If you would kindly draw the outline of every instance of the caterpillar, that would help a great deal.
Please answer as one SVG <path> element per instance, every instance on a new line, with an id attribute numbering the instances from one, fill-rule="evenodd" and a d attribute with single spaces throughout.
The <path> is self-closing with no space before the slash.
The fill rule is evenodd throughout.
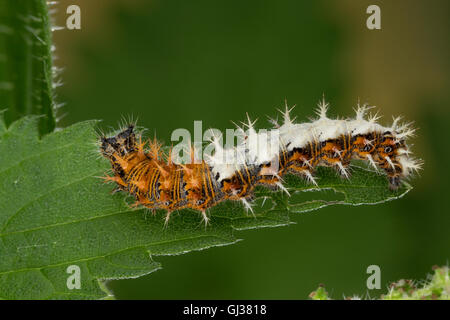
<path id="1" fill-rule="evenodd" d="M 333 167 L 343 179 L 350 179 L 351 174 L 349 166 L 352 159 L 365 160 L 374 168 L 385 172 L 390 189 L 394 190 L 398 188 L 403 180 L 421 168 L 422 160 L 413 158 L 405 141 L 416 132 L 410 123 L 400 125 L 401 117 L 394 118 L 390 127 L 384 127 L 377 122 L 380 116 L 368 114 L 369 106 L 358 104 L 355 117 L 347 119 L 331 119 L 327 117 L 328 105 L 324 100 L 319 103 L 316 113 L 318 117 L 306 123 L 295 123 L 287 104 L 285 111 L 280 111 L 284 122 L 280 125 L 276 120 L 270 119 L 273 125 L 270 137 L 265 133 L 256 132 L 253 122 L 248 117 L 247 130 L 237 126 L 243 133 L 243 141 L 237 147 L 223 148 L 217 136 L 210 139 L 215 152 L 199 162 L 194 159 L 195 150 L 190 148 L 190 160 L 186 163 L 178 163 L 173 159 L 172 150 L 166 155 L 162 150 L 162 144 L 155 139 L 143 142 L 141 134 L 136 132 L 135 124 L 130 124 L 116 135 L 107 137 L 103 134 L 100 138 L 100 150 L 102 155 L 110 161 L 113 175 L 104 177 L 105 180 L 115 182 L 118 190 L 124 191 L 134 196 L 136 206 L 141 205 L 154 211 L 158 209 L 166 210 L 165 225 L 169 220 L 172 211 L 188 208 L 201 212 L 205 225 L 209 219 L 206 210 L 225 200 L 241 201 L 248 210 L 252 210 L 251 201 L 254 188 L 259 185 L 282 190 L 289 194 L 288 190 L 283 186 L 283 176 L 288 173 L 294 174 L 304 178 L 310 183 L 317 186 L 314 170 L 319 166 Z M 275 148 L 268 147 L 275 144 Z"/>

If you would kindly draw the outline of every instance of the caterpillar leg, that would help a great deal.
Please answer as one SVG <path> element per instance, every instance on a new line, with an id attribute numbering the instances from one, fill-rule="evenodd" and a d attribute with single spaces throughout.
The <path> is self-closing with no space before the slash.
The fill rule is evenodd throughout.
<path id="1" fill-rule="evenodd" d="M 394 175 L 388 175 L 389 183 L 389 188 L 392 190 L 397 190 L 400 186 L 401 182 L 401 178 L 400 175 L 396 174 L 392 174 Z"/>

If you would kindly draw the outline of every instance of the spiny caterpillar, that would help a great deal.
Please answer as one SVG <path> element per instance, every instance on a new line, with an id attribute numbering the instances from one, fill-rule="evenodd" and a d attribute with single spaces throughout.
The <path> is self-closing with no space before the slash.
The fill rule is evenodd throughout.
<path id="1" fill-rule="evenodd" d="M 104 177 L 108 181 L 114 181 L 119 189 L 127 192 L 135 197 L 137 205 L 142 205 L 153 210 L 162 209 L 167 211 L 165 219 L 166 225 L 173 210 L 188 208 L 200 211 L 206 224 L 208 223 L 207 209 L 224 200 L 242 201 L 245 207 L 250 210 L 253 191 L 256 185 L 288 191 L 283 185 L 283 175 L 290 173 L 303 177 L 312 184 L 317 185 L 314 173 L 316 166 L 334 167 L 343 179 L 350 179 L 349 165 L 352 159 L 365 160 L 376 169 L 381 169 L 386 173 L 390 188 L 394 190 L 400 186 L 402 180 L 421 168 L 421 160 L 412 158 L 405 140 L 415 132 L 409 124 L 399 125 L 400 117 L 394 119 L 390 127 L 385 127 L 377 123 L 378 115 L 366 115 L 371 106 L 357 106 L 355 119 L 331 119 L 327 117 L 328 104 L 323 101 L 318 105 L 317 118 L 308 123 L 293 123 L 288 106 L 282 114 L 284 122 L 281 126 L 273 119 L 274 128 L 270 137 L 256 132 L 250 118 L 245 126 L 249 129 L 244 133 L 245 146 L 224 149 L 219 143 L 217 138 L 212 139 L 212 144 L 215 148 L 214 154 L 199 162 L 194 161 L 194 149 L 190 150 L 191 163 L 178 164 L 173 161 L 172 152 L 165 156 L 161 144 L 155 140 L 149 141 L 149 148 L 146 148 L 140 134 L 136 133 L 134 123 L 113 137 L 100 137 L 102 155 L 110 160 L 114 176 Z M 274 141 L 274 136 L 277 148 L 268 148 Z M 224 154 L 228 160 L 224 163 Z"/>

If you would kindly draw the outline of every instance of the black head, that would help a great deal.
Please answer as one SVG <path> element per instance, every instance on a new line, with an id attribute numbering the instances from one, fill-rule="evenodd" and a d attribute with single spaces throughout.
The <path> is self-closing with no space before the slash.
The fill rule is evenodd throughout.
<path id="1" fill-rule="evenodd" d="M 101 137 L 101 148 L 100 146 L 101 151 L 104 156 L 109 157 L 114 154 L 118 154 L 123 157 L 124 155 L 135 151 L 137 146 L 136 145 L 136 137 L 134 131 L 134 125 L 129 125 L 128 128 L 122 131 L 115 136 L 107 138 L 105 137 Z"/>

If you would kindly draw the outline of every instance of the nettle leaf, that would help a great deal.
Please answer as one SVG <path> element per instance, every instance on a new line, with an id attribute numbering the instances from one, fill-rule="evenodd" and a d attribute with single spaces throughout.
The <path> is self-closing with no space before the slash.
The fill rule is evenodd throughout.
<path id="1" fill-rule="evenodd" d="M 39 133 L 44 134 L 53 131 L 56 121 L 55 117 L 54 88 L 57 84 L 52 81 L 58 71 L 53 66 L 51 34 L 51 28 L 46 0 L 9 0 L 0 2 L 0 109 L 7 109 L 5 116 L 6 123 L 9 124 L 25 115 L 46 115 L 39 119 Z"/>
<path id="2" fill-rule="evenodd" d="M 179 254 L 211 247 L 235 243 L 238 239 L 234 235 L 235 230 L 286 225 L 290 223 L 289 214 L 308 211 L 333 204 L 373 204 L 397 198 L 409 191 L 409 186 L 394 192 L 390 191 L 385 177 L 362 167 L 353 167 L 351 181 L 341 180 L 330 168 L 320 168 L 318 172 L 319 188 L 312 187 L 294 176 L 285 176 L 285 183 L 291 195 L 257 187 L 254 216 L 246 212 L 240 203 L 230 201 L 221 203 L 210 210 L 211 223 L 205 228 L 198 212 L 183 210 L 173 214 L 168 226 L 164 227 L 164 212 L 159 212 L 154 216 L 147 210 L 131 207 L 132 199 L 124 193 L 112 193 L 113 186 L 98 178 L 106 173 L 109 168 L 109 162 L 100 156 L 96 146 L 95 121 L 82 122 L 38 139 L 39 116 L 27 116 L 13 123 L 9 128 L 0 119 L 0 299 L 96 299 L 105 297 L 105 287 L 101 280 L 138 277 L 152 272 L 160 268 L 160 264 L 152 260 L 152 256 Z M 79 269 L 81 288 L 73 288 L 72 270 Z"/>
<path id="3" fill-rule="evenodd" d="M 418 280 L 402 279 L 396 282 L 391 283 L 388 287 L 389 288 L 388 292 L 375 299 L 381 300 L 450 300 L 450 275 L 448 266 L 441 266 L 443 267 L 434 266 L 432 275 L 429 274 L 426 279 Z M 330 300 L 332 299 L 323 285 L 320 285 L 318 289 L 310 294 L 309 298 L 313 300 Z M 374 299 L 373 297 L 363 297 L 356 295 L 345 298 L 351 300 Z"/>

